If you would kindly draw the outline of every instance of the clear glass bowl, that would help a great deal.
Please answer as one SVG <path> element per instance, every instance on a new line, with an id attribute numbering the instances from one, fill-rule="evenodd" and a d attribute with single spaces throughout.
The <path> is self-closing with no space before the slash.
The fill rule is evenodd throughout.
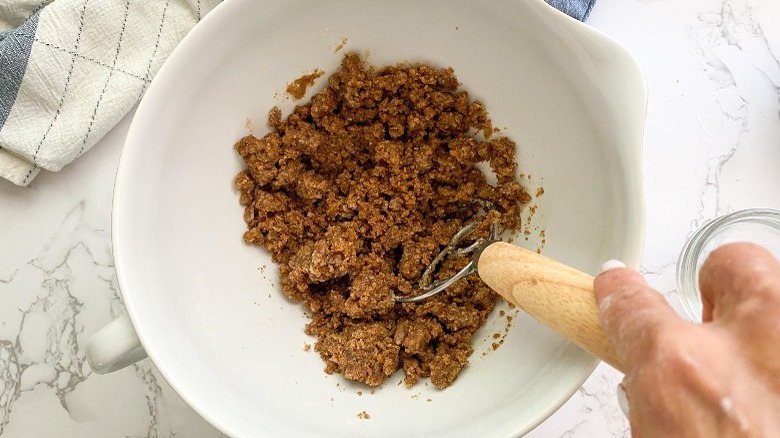
<path id="1" fill-rule="evenodd" d="M 711 251 L 720 246 L 732 242 L 751 242 L 762 245 L 771 251 L 776 257 L 780 258 L 780 211 L 771 209 L 756 208 L 737 211 L 717 218 L 704 225 L 689 239 L 679 257 L 677 265 L 677 287 L 684 310 L 690 320 L 696 322 L 701 322 L 702 306 L 698 283 L 698 273 L 701 266 Z"/>

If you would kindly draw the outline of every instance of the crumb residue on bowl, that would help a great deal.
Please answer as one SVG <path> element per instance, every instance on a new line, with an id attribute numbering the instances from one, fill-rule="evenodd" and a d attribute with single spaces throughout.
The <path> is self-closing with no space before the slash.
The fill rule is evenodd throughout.
<path id="1" fill-rule="evenodd" d="M 535 191 L 534 201 L 525 206 L 524 214 L 525 212 L 524 222 L 525 226 L 522 232 L 523 239 L 527 247 L 531 247 L 536 246 L 535 251 L 541 254 L 546 244 L 546 230 L 540 222 L 539 214 L 540 210 L 539 205 L 539 201 L 545 192 L 545 188 L 541 185 L 541 181 L 536 183 L 532 182 L 533 176 L 522 174 L 519 176 L 528 180 L 530 185 L 534 185 L 539 184 Z"/>
<path id="2" fill-rule="evenodd" d="M 334 49 L 334 53 L 335 53 L 343 49 L 346 45 L 348 41 L 349 40 L 345 37 L 341 37 L 341 41 L 336 45 Z"/>
<path id="3" fill-rule="evenodd" d="M 306 74 L 287 84 L 286 91 L 296 100 L 303 98 L 308 88 L 313 85 L 316 80 L 324 74 L 324 72 L 316 67 L 313 72 L 309 74 Z"/>
<path id="4" fill-rule="evenodd" d="M 357 414 L 357 416 L 358 418 L 366 420 L 371 419 L 370 414 L 365 411 L 362 411 Z"/>
<path id="5" fill-rule="evenodd" d="M 500 318 L 505 320 L 505 325 L 503 329 L 493 333 L 491 337 L 493 342 L 490 345 L 487 350 L 482 353 L 482 357 L 487 356 L 490 352 L 498 349 L 504 344 L 505 340 L 509 333 L 514 319 L 519 314 L 519 309 L 510 307 L 512 314 L 508 314 L 505 310 L 501 309 L 498 314 Z"/>

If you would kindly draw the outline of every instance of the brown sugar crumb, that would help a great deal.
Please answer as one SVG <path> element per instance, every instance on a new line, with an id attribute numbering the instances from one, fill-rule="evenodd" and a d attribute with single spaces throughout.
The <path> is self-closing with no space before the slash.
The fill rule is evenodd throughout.
<path id="1" fill-rule="evenodd" d="M 292 82 L 287 84 L 286 91 L 296 100 L 304 97 L 308 88 L 314 84 L 315 80 L 323 75 L 324 71 L 315 68 L 313 72 L 302 76 Z"/>
<path id="2" fill-rule="evenodd" d="M 503 333 L 494 333 L 492 338 L 497 341 L 492 343 L 488 351 L 493 351 L 497 350 L 500 346 L 504 344 L 506 338 L 511 328 L 514 317 L 511 315 L 507 315 L 504 310 L 500 310 L 499 315 L 506 318 L 505 322 L 506 322 Z M 483 356 L 487 356 L 487 352 L 483 352 Z M 518 310 L 515 310 L 515 315 L 517 314 Z"/>
<path id="3" fill-rule="evenodd" d="M 535 196 L 538 197 L 542 196 L 544 193 L 544 188 L 540 186 L 537 190 Z"/>
<path id="4" fill-rule="evenodd" d="M 475 276 L 463 280 L 441 293 L 419 303 L 395 303 L 394 297 L 415 294 L 422 271 L 458 230 L 482 208 L 475 200 L 494 205 L 476 231 L 477 237 L 486 237 L 491 222 L 498 222 L 501 230 L 520 230 L 520 212 L 531 197 L 515 179 L 515 143 L 504 137 L 475 138 L 474 131 L 492 134 L 492 126 L 484 106 L 471 100 L 467 92 L 458 90 L 459 84 L 452 69 L 438 69 L 423 65 L 392 66 L 380 69 L 367 68 L 356 54 L 347 54 L 337 72 L 328 78 L 328 86 L 284 118 L 276 107 L 269 114 L 270 133 L 259 139 L 249 134 L 234 145 L 247 167 L 235 178 L 247 228 L 244 241 L 266 248 L 279 266 L 282 290 L 291 300 L 302 302 L 312 315 L 305 332 L 318 337 L 314 347 L 325 363 L 325 371 L 378 387 L 398 369 L 403 369 L 407 386 L 426 376 L 438 388 L 448 387 L 467 364 L 473 349 L 470 342 L 476 330 L 483 325 L 499 298 Z M 469 259 L 452 256 L 440 265 L 438 277 L 451 276 L 463 267 Z M 486 177 L 475 165 L 487 161 L 496 178 L 496 185 L 487 184 Z"/>
<path id="5" fill-rule="evenodd" d="M 360 396 L 362 396 L 363 392 L 361 391 L 357 391 L 357 395 Z"/>
<path id="6" fill-rule="evenodd" d="M 504 337 L 508 333 L 511 328 L 513 320 L 513 316 L 509 315 L 507 315 L 506 318 L 506 325 L 504 331 Z"/>
<path id="7" fill-rule="evenodd" d="M 339 51 L 343 49 L 346 45 L 348 41 L 349 40 L 345 37 L 342 37 L 340 42 L 334 49 L 334 53 Z"/>
<path id="8" fill-rule="evenodd" d="M 363 419 L 365 420 L 370 419 L 370 413 L 369 415 L 366 411 L 362 411 L 357 414 L 357 416 L 359 419 Z"/>
<path id="9" fill-rule="evenodd" d="M 304 343 L 303 346 L 304 351 L 310 351 L 311 347 L 311 344 L 307 343 Z"/>

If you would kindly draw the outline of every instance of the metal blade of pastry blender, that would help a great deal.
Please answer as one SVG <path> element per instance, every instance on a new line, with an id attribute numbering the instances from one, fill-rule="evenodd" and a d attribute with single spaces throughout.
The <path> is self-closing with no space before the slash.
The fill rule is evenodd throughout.
<path id="1" fill-rule="evenodd" d="M 622 367 L 614 348 L 598 322 L 598 311 L 593 290 L 593 277 L 567 265 L 532 251 L 499 240 L 496 225 L 491 231 L 491 237 L 458 250 L 456 246 L 477 228 L 473 221 L 458 232 L 450 243 L 428 267 L 423 276 L 427 284 L 422 284 L 423 294 L 411 297 L 396 297 L 397 302 L 410 302 L 421 301 L 442 291 L 458 280 L 475 272 L 488 286 L 504 298 L 570 341 L 621 371 Z M 453 277 L 433 283 L 429 281 L 433 271 L 441 260 L 451 254 L 472 254 L 472 260 Z"/>

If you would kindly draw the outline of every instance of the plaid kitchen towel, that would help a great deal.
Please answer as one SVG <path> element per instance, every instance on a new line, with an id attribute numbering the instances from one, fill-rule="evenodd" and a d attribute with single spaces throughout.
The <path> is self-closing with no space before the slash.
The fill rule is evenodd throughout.
<path id="1" fill-rule="evenodd" d="M 138 102 L 163 61 L 188 31 L 221 0 L 0 0 L 0 176 L 24 187 L 43 169 L 57 171 L 88 150 Z M 595 0 L 547 0 L 550 4 L 577 19 L 586 20 Z"/>
<path id="2" fill-rule="evenodd" d="M 42 168 L 56 172 L 89 149 L 129 111 L 142 95 L 154 74 L 179 41 L 219 0 L 18 0 L 0 2 L 0 129 L 0 176 L 20 185 L 27 185 Z"/>
<path id="3" fill-rule="evenodd" d="M 585 21 L 588 17 L 595 3 L 595 0 L 545 0 L 547 3 L 561 11 L 574 18 L 581 21 Z"/>

